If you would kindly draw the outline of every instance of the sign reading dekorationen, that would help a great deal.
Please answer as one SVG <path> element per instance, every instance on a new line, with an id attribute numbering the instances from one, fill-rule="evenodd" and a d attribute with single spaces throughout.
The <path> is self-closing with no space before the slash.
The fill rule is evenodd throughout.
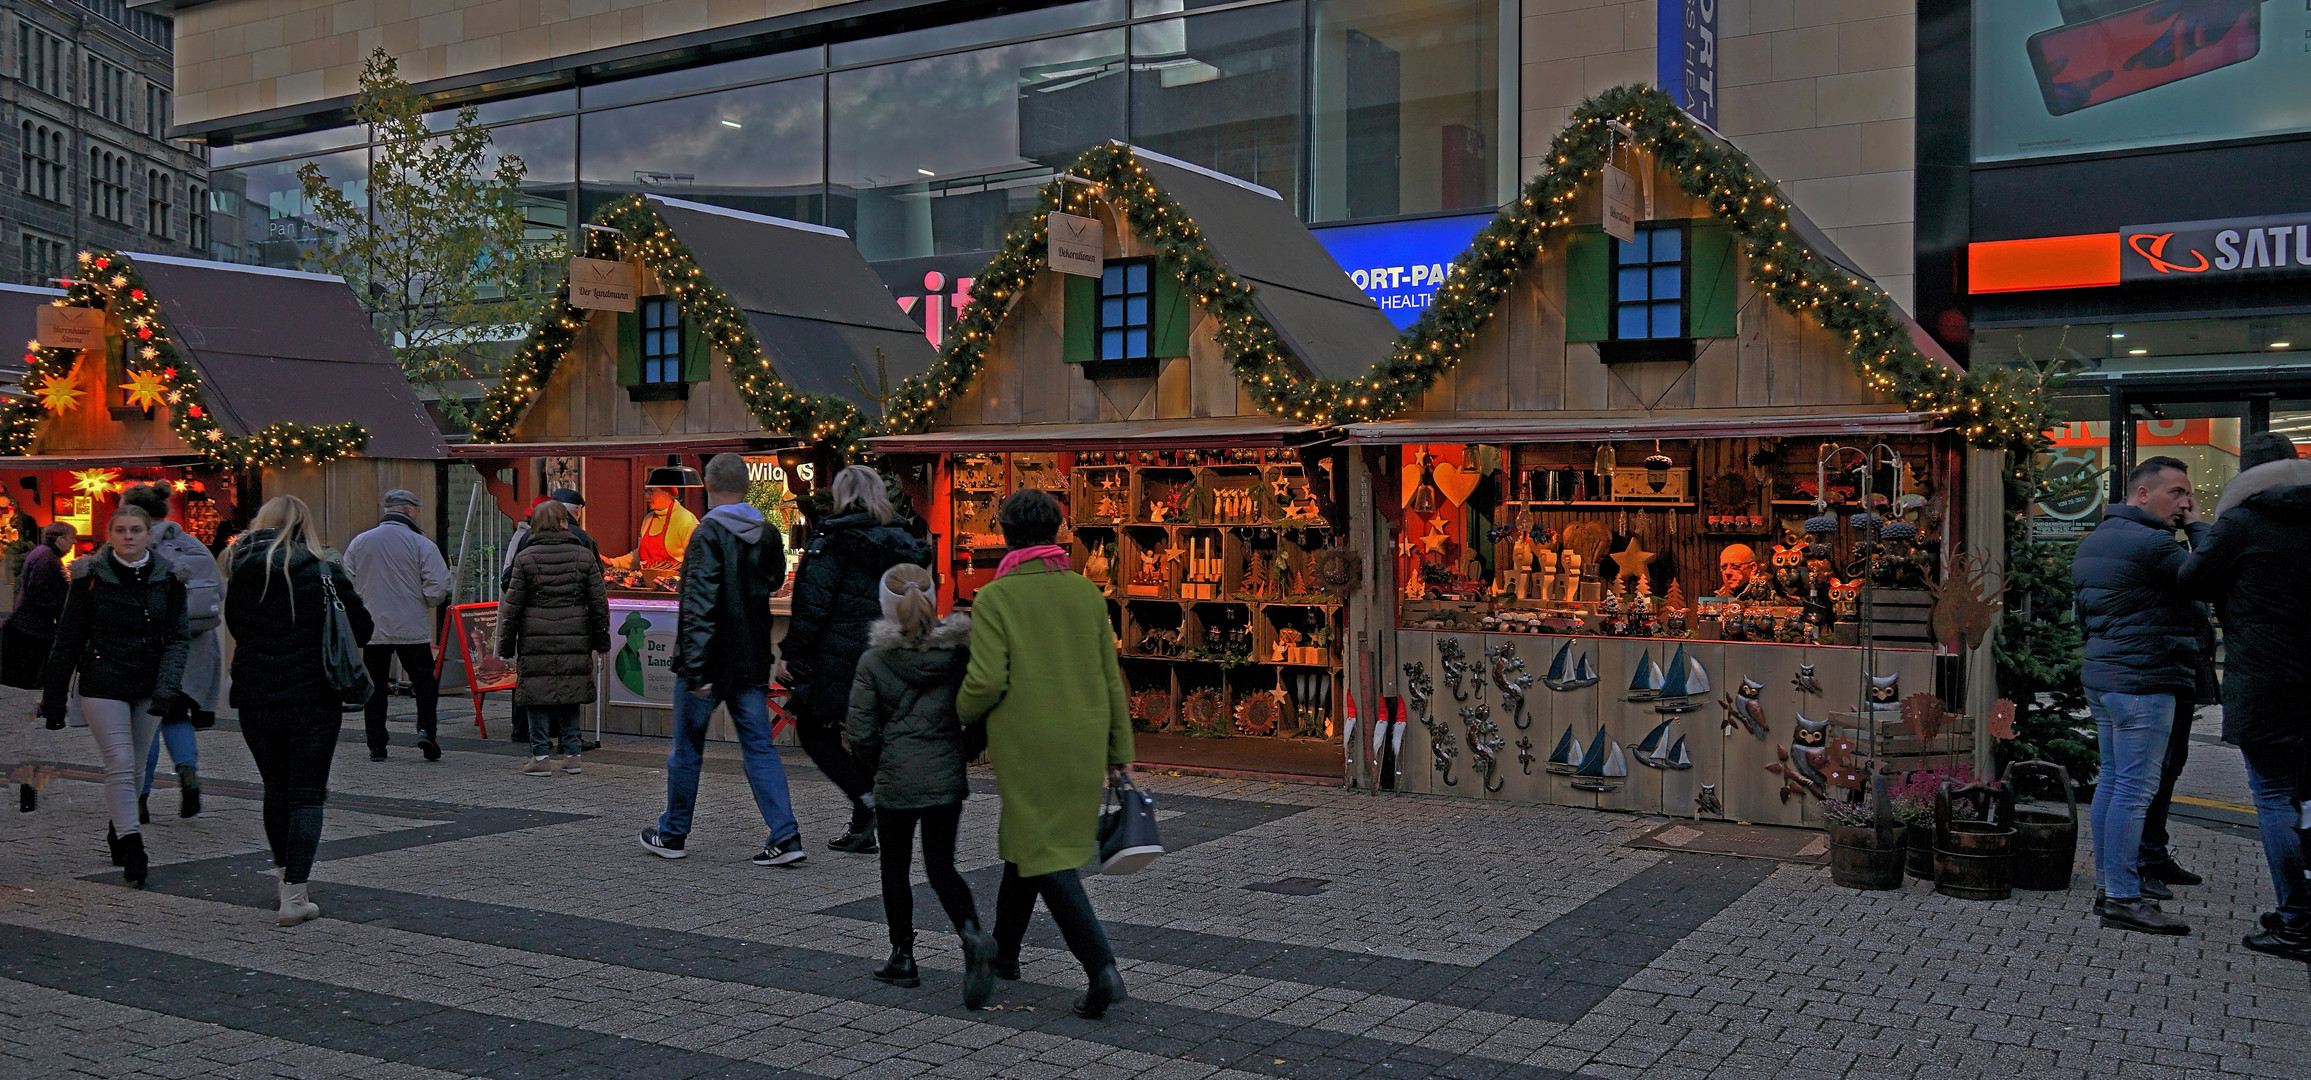
<path id="1" fill-rule="evenodd" d="M 2128 283 L 2262 275 L 2311 273 L 2311 213 L 2254 218 L 2228 219 L 2124 227 L 2121 231 L 2121 281 Z"/>

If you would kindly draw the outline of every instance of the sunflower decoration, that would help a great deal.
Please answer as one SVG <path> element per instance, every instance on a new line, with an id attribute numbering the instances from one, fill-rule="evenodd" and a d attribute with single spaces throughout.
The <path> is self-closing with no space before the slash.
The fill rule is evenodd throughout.
<path id="1" fill-rule="evenodd" d="M 1183 722 L 1191 734 L 1204 737 L 1226 737 L 1229 733 L 1229 722 L 1219 689 L 1207 687 L 1190 692 L 1183 701 Z"/>
<path id="2" fill-rule="evenodd" d="M 128 382 L 121 384 L 120 388 L 126 392 L 129 406 L 153 410 L 166 402 L 172 390 L 159 372 L 139 371 L 131 374 Z"/>

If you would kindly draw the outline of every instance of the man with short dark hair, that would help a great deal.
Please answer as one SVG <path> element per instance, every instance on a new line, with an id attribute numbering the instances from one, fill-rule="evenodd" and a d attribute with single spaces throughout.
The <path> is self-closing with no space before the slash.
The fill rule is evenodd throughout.
<path id="1" fill-rule="evenodd" d="M 670 859 L 686 857 L 707 726 L 718 705 L 727 708 L 741 749 L 743 770 L 769 833 L 763 848 L 751 861 L 763 866 L 792 866 L 805 859 L 781 758 L 773 743 L 766 696 L 774 657 L 770 600 L 785 578 L 786 560 L 779 534 L 745 498 L 750 485 L 745 461 L 738 454 L 722 453 L 709 460 L 703 472 L 709 512 L 691 530 L 682 560 L 677 641 L 672 667 L 675 677 L 672 742 L 667 765 L 667 806 L 656 827 L 642 830 L 639 843 L 653 854 Z"/>
<path id="2" fill-rule="evenodd" d="M 2151 457 L 2126 476 L 2127 501 L 2108 509 L 2101 525 L 2078 546 L 2072 571 L 2086 642 L 2081 678 L 2098 731 L 2101 766 L 2091 811 L 2098 896 L 2094 907 L 2104 926 L 2156 934 L 2188 934 L 2189 928 L 2142 894 L 2140 846 L 2146 811 L 2155 793 L 2179 701 L 2196 692 L 2204 617 L 2178 587 L 2177 575 L 2188 554 L 2173 534 L 2184 529 L 2197 544 L 2207 532 L 2197 515 L 2186 463 L 2170 457 Z"/>
<path id="3" fill-rule="evenodd" d="M 2306 887 L 2300 811 L 2311 777 L 2306 769 L 2307 727 L 2304 710 L 2311 693 L 2311 564 L 2311 461 L 2300 460 L 2286 436 L 2262 432 L 2242 445 L 2241 472 L 2224 489 L 2215 526 L 2180 569 L 2179 582 L 2187 592 L 2215 603 L 2225 632 L 2226 672 L 2223 689 L 2223 738 L 2241 749 L 2278 909 L 2263 916 L 2260 931 L 2243 939 L 2248 948 L 2300 960 L 2311 960 L 2311 887 Z"/>

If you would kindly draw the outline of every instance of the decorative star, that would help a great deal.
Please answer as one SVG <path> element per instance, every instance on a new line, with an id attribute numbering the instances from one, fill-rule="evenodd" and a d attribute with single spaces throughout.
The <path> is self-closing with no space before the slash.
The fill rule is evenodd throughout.
<path id="1" fill-rule="evenodd" d="M 1657 553 L 1645 551 L 1640 538 L 1632 537 L 1624 549 L 1613 554 L 1618 571 L 1617 578 L 1633 578 L 1642 586 L 1648 579 L 1650 563 L 1657 557 Z"/>
<path id="2" fill-rule="evenodd" d="M 85 393 L 83 389 L 72 383 L 59 379 L 52 379 L 42 385 L 38 392 L 43 405 L 49 412 L 60 415 L 71 411 Z"/>
<path id="3" fill-rule="evenodd" d="M 1407 535 L 1400 538 L 1398 545 L 1398 552 L 1400 556 L 1411 557 L 1418 554 L 1422 543 L 1421 539 Z"/>
<path id="4" fill-rule="evenodd" d="M 83 494 L 93 498 L 100 497 L 112 491 L 114 483 L 118 475 L 117 470 L 99 468 L 72 472 L 73 486 Z"/>
<path id="5" fill-rule="evenodd" d="M 1425 545 L 1428 551 L 1443 555 L 1450 539 L 1448 534 L 1440 529 L 1429 533 L 1421 538 L 1421 543 Z"/>
<path id="6" fill-rule="evenodd" d="M 120 389 L 126 390 L 128 403 L 132 406 L 142 408 L 156 408 L 163 404 L 169 392 L 169 386 L 157 372 L 136 372 L 131 374 L 129 382 L 120 385 Z"/>

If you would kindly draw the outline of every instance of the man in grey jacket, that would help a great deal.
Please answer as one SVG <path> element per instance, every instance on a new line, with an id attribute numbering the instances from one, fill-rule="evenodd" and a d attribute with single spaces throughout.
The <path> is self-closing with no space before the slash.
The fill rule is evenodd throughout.
<path id="1" fill-rule="evenodd" d="M 366 733 L 372 761 L 385 760 L 389 738 L 385 724 L 391 664 L 398 658 L 413 687 L 418 704 L 418 745 L 427 761 L 438 760 L 441 752 L 436 736 L 438 688 L 433 650 L 434 611 L 447 595 L 449 582 L 445 561 L 437 545 L 423 535 L 414 517 L 420 500 L 408 490 L 395 489 L 383 495 L 383 515 L 378 525 L 356 537 L 347 547 L 343 562 L 376 626 L 363 655 L 373 686 L 365 711 Z"/>

